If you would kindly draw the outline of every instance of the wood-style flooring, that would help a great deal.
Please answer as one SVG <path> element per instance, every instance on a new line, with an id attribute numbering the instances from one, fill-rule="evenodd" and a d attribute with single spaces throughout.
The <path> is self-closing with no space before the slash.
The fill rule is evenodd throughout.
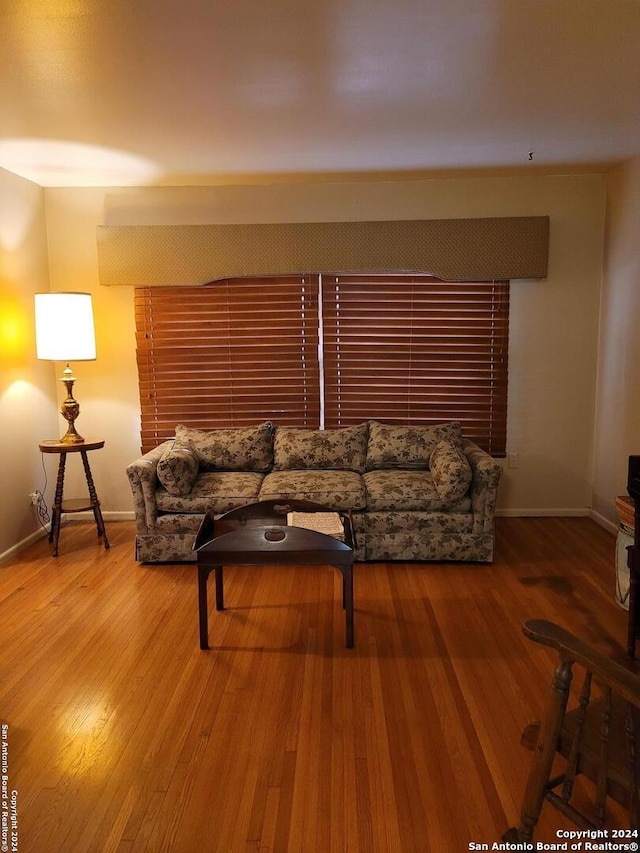
<path id="1" fill-rule="evenodd" d="M 15 791 L 20 853 L 132 853 L 136 851 L 294 853 L 415 853 L 468 851 L 472 843 L 492 845 L 517 818 L 531 755 L 518 744 L 523 726 L 540 716 L 555 662 L 551 652 L 530 643 L 520 632 L 524 619 L 541 617 L 557 622 L 624 662 L 627 614 L 615 603 L 614 537 L 588 519 L 499 519 L 494 565 L 388 563 L 355 565 L 355 649 L 345 649 L 339 574 L 329 567 L 229 568 L 225 574 L 226 613 L 215 613 L 210 592 L 210 652 L 199 651 L 195 565 L 136 565 L 133 556 L 133 523 L 107 524 L 111 550 L 101 548 L 92 523 L 74 521 L 63 526 L 57 560 L 45 538 L 0 567 L 0 722 L 5 726 L 7 791 Z M 557 830 L 572 825 L 546 805 L 535 840 L 558 843 Z"/>

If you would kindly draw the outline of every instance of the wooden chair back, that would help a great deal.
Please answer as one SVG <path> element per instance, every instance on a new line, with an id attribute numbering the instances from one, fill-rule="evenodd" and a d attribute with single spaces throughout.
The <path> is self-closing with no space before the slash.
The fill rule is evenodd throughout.
<path id="1" fill-rule="evenodd" d="M 639 828 L 640 677 L 592 648 L 586 643 L 555 624 L 540 619 L 524 623 L 523 632 L 530 640 L 554 648 L 560 658 L 553 676 L 548 704 L 543 720 L 526 728 L 521 742 L 535 752 L 523 800 L 520 826 L 509 830 L 504 840 L 530 841 L 544 801 L 549 802 L 583 829 L 603 829 L 607 819 L 607 802 L 610 798 L 629 811 L 629 829 Z M 579 774 L 593 781 L 593 801 L 589 809 L 578 808 L 572 798 L 575 780 Z M 570 687 L 579 669 L 583 675 L 576 698 Z M 558 755 L 563 757 L 563 770 L 556 777 L 551 774 Z"/>

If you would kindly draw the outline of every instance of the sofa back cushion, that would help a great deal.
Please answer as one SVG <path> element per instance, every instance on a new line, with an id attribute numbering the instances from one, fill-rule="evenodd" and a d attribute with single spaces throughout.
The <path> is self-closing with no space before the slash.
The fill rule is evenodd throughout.
<path id="1" fill-rule="evenodd" d="M 290 428 L 278 428 L 275 435 L 274 450 L 274 470 L 293 470 L 316 469 L 350 470 L 362 473 L 365 469 L 368 432 L 368 423 L 363 423 L 355 426 L 331 430 L 317 430 Z"/>
<path id="2" fill-rule="evenodd" d="M 176 444 L 186 446 L 193 450 L 198 458 L 200 468 L 205 471 L 249 471 L 263 473 L 270 470 L 273 460 L 273 426 L 269 421 L 254 427 L 220 428 L 206 431 L 181 425 L 176 426 Z"/>
<path id="3" fill-rule="evenodd" d="M 462 440 L 461 426 L 459 422 L 454 422 L 430 426 L 397 426 L 383 424 L 372 420 L 369 425 L 369 436 L 366 460 L 366 470 L 373 470 L 394 468 L 407 469 L 429 469 L 431 454 L 440 440 L 447 439 L 459 445 Z"/>
<path id="4" fill-rule="evenodd" d="M 175 441 L 173 446 L 163 453 L 157 464 L 157 474 L 158 478 L 169 494 L 175 496 L 183 496 L 188 494 L 191 490 L 199 471 L 199 461 L 197 455 L 191 448 L 184 446 L 176 446 Z"/>
<path id="5" fill-rule="evenodd" d="M 460 500 L 467 492 L 472 480 L 472 469 L 460 445 L 449 440 L 441 440 L 436 445 L 430 457 L 430 468 L 433 481 L 439 495 L 445 504 L 451 504 Z"/>

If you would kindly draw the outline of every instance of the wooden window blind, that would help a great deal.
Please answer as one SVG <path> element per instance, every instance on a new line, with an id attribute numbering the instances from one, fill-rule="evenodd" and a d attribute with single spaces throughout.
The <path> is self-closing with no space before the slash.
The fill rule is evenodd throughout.
<path id="1" fill-rule="evenodd" d="M 504 456 L 506 443 L 509 292 L 509 282 L 444 282 L 429 276 L 323 276 L 322 293 L 325 427 L 332 428 L 354 424 L 369 419 L 415 425 L 460 420 L 464 434 L 495 456 Z"/>
<path id="2" fill-rule="evenodd" d="M 253 425 L 268 419 L 280 425 L 317 428 L 319 421 L 318 314 L 318 277 L 288 276 L 273 278 L 232 279 L 194 287 L 155 287 L 135 288 L 135 305 L 138 365 L 141 406 L 141 441 L 143 453 L 172 436 L 177 423 L 203 428 Z"/>

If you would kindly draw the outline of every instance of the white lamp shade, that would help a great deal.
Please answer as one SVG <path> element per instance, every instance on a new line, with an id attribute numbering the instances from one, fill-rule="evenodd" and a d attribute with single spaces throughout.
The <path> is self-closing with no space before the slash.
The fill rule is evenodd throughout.
<path id="1" fill-rule="evenodd" d="M 73 361 L 96 360 L 95 336 L 91 294 L 78 292 L 57 292 L 49 293 L 35 294 L 36 355 L 38 359 L 69 362 Z"/>

